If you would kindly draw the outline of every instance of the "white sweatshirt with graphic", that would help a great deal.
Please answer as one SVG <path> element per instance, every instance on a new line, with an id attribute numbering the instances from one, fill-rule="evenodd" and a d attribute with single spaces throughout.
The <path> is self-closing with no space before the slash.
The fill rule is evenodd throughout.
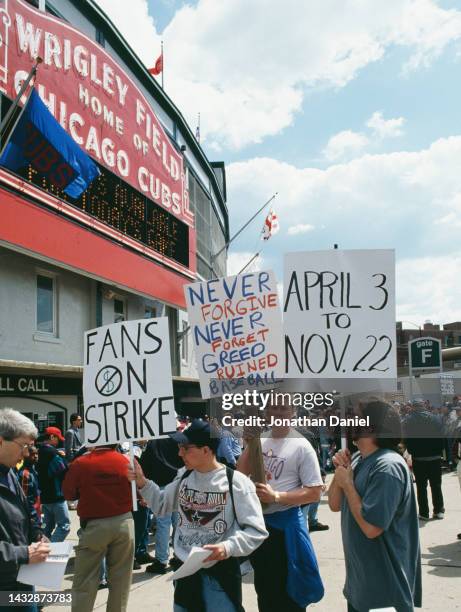
<path id="1" fill-rule="evenodd" d="M 229 492 L 229 486 L 226 470 L 223 466 L 209 472 L 203 473 L 194 470 L 185 478 L 181 480 L 184 470 L 180 471 L 177 478 L 162 491 L 154 482 L 150 481 L 139 491 L 156 516 L 162 516 L 175 511 L 180 512 L 174 539 L 174 550 L 177 557 L 184 562 L 193 546 L 222 543 L 225 547 L 227 556 L 247 556 L 259 546 L 268 535 L 265 525 L 260 502 L 256 494 L 255 487 L 251 480 L 241 472 L 233 471 L 233 494 L 237 517 L 235 517 Z"/>

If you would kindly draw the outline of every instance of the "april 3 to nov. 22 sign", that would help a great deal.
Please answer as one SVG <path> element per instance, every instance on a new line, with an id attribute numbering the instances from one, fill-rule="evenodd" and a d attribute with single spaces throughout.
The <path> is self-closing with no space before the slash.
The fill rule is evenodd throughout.
<path id="1" fill-rule="evenodd" d="M 87 331 L 84 337 L 84 358 L 83 391 L 85 415 L 85 443 L 90 446 L 163 437 L 176 430 L 176 418 L 173 395 L 171 369 L 168 324 L 168 318 L 162 318 L 117 323 Z"/>
<path id="2" fill-rule="evenodd" d="M 395 293 L 395 256 L 393 250 L 332 250 L 290 253 L 285 256 L 284 282 L 284 331 L 285 375 L 292 378 L 349 378 L 371 378 L 392 379 L 396 377 Z"/>

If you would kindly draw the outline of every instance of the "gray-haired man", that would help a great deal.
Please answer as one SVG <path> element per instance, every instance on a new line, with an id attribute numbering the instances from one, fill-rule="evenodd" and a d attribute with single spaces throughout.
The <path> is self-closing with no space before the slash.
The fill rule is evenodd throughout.
<path id="1" fill-rule="evenodd" d="M 20 462 L 37 435 L 37 431 L 32 421 L 17 411 L 7 408 L 0 411 L 0 591 L 31 591 L 32 587 L 17 582 L 17 577 L 20 566 L 24 564 L 42 562 L 47 558 L 50 548 L 48 543 L 40 541 L 42 537 L 41 532 L 34 529 L 25 496 L 13 471 L 16 464 Z M 22 608 L 32 612 L 36 610 L 36 605 L 29 605 Z M 0 612 L 11 608 L 0 606 Z"/>

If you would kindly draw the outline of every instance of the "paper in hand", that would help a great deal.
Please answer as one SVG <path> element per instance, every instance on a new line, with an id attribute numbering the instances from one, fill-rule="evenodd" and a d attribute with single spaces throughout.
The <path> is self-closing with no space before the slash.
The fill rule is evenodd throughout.
<path id="1" fill-rule="evenodd" d="M 214 561 L 203 563 L 203 562 L 211 553 L 211 551 L 200 547 L 192 547 L 189 555 L 181 567 L 172 574 L 169 578 L 169 580 L 175 580 L 189 576 L 204 568 L 209 567 L 215 563 Z"/>
<path id="2" fill-rule="evenodd" d="M 59 543 L 50 543 L 51 551 L 46 561 L 39 563 L 21 565 L 18 574 L 17 580 L 22 583 L 36 586 L 47 587 L 54 590 L 60 590 L 66 567 L 68 560 L 74 545 L 70 542 L 61 542 Z"/>

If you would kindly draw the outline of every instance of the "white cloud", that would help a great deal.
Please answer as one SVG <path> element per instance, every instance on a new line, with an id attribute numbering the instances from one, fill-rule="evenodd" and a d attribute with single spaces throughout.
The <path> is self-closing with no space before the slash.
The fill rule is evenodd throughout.
<path id="1" fill-rule="evenodd" d="M 424 257 L 405 260 L 397 264 L 396 278 L 397 292 L 399 300 L 397 308 L 397 320 L 407 320 L 421 325 L 427 320 L 439 324 L 461 321 L 461 291 L 457 285 L 457 281 L 461 267 L 461 250 L 449 256 L 433 257 Z"/>
<path id="2" fill-rule="evenodd" d="M 367 155 L 349 162 L 333 165 L 324 170 L 312 168 L 299 168 L 268 158 L 258 158 L 228 165 L 227 172 L 229 201 L 233 202 L 233 224 L 238 228 L 273 190 L 278 190 L 277 209 L 279 218 L 296 219 L 299 223 L 313 225 L 316 229 L 310 233 L 308 250 L 331 249 L 336 242 L 341 249 L 395 248 L 400 278 L 397 288 L 398 317 L 409 321 L 431 319 L 439 321 L 461 318 L 461 285 L 458 281 L 461 253 L 459 230 L 461 223 L 461 175 L 458 168 L 461 155 L 461 135 L 435 141 L 429 148 L 420 151 Z M 288 243 L 281 240 L 268 241 L 265 253 L 265 258 L 281 279 L 283 252 L 306 250 L 306 237 L 302 234 L 292 234 Z M 239 240 L 240 250 L 250 249 L 255 235 L 249 229 Z"/>
<path id="3" fill-rule="evenodd" d="M 313 225 L 309 224 L 297 224 L 299 225 L 290 226 L 287 231 L 288 235 L 293 235 L 304 234 L 314 230 L 315 229 Z"/>
<path id="4" fill-rule="evenodd" d="M 96 0 L 97 3 L 112 21 L 117 28 L 147 67 L 153 66 L 160 52 L 161 46 L 161 38 L 157 32 L 154 19 L 148 14 L 148 3 L 144 0 L 129 0 L 129 4 L 124 0 Z"/>
<path id="5" fill-rule="evenodd" d="M 351 131 L 352 130 L 345 130 L 336 134 L 330 138 L 323 152 L 324 157 L 330 162 L 342 159 L 345 157 L 353 157 L 362 152 L 369 143 L 369 139 L 365 134 Z"/>
<path id="6" fill-rule="evenodd" d="M 403 126 L 406 120 L 402 117 L 385 120 L 381 111 L 375 111 L 365 124 L 366 128 L 369 128 L 369 134 L 347 130 L 342 131 L 332 136 L 329 140 L 323 152 L 324 157 L 328 162 L 341 161 L 356 157 L 367 149 L 376 149 L 386 138 L 396 138 L 403 135 Z"/>
<path id="7" fill-rule="evenodd" d="M 261 142 L 266 136 L 277 134 L 293 123 L 294 117 L 301 109 L 304 97 L 312 87 L 342 87 L 352 80 L 362 68 L 382 58 L 388 49 L 397 45 L 408 49 L 409 57 L 405 70 L 426 66 L 441 54 L 449 43 L 461 38 L 461 11 L 441 9 L 434 0 L 389 0 L 379 3 L 379 11 L 373 2 L 342 1 L 340 11 L 337 0 L 314 2 L 264 0 L 198 0 L 195 6 L 185 5 L 180 8 L 162 34 L 165 44 L 165 88 L 191 125 L 195 125 L 197 113 L 201 111 L 201 141 L 217 150 L 224 145 L 237 149 L 249 144 Z M 160 38 L 153 21 L 147 14 L 147 0 L 130 0 L 128 10 L 126 0 L 97 0 L 148 66 L 158 55 Z"/>
<path id="8" fill-rule="evenodd" d="M 382 112 L 376 111 L 369 119 L 366 124 L 374 133 L 376 137 L 381 139 L 388 138 L 395 138 L 403 135 L 403 126 L 406 120 L 402 117 L 386 120 L 384 120 Z"/>

